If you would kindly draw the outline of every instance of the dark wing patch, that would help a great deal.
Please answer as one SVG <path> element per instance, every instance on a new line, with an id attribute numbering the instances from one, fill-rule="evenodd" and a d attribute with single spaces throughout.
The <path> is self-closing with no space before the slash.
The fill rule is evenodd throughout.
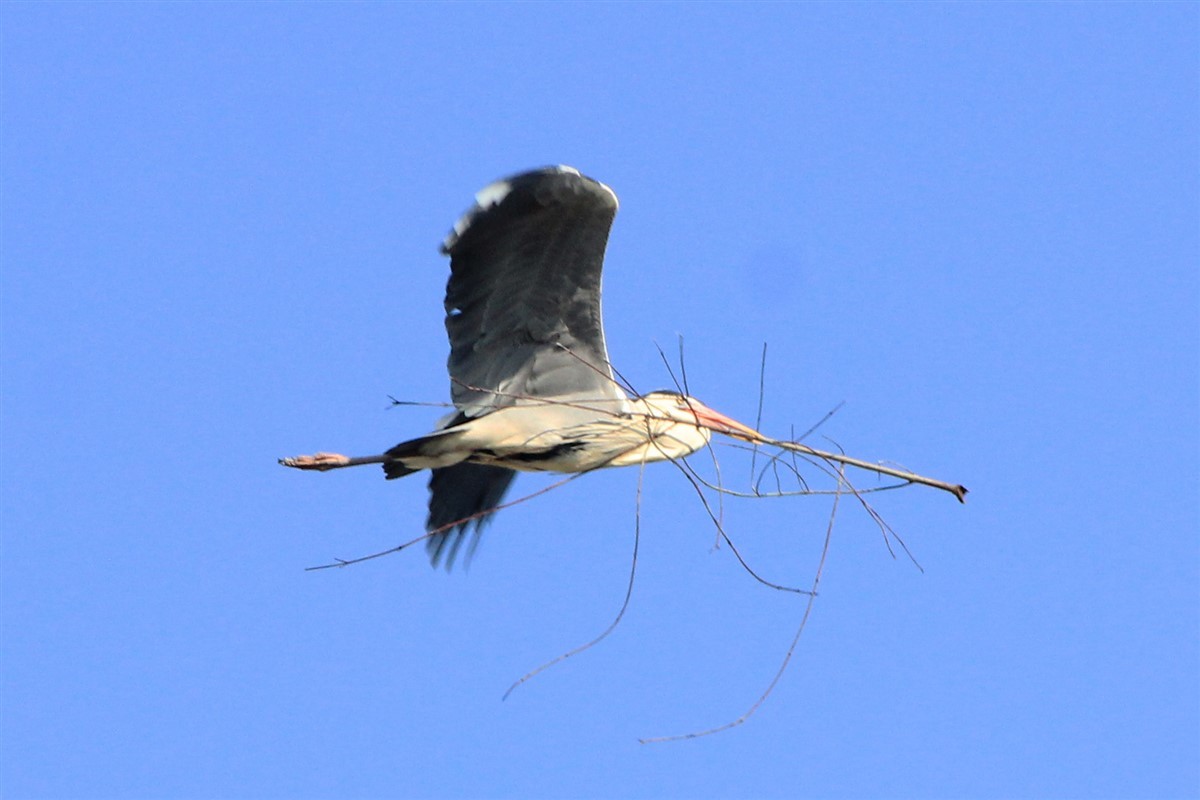
<path id="1" fill-rule="evenodd" d="M 473 417 L 493 408 L 535 401 L 517 399 L 544 397 L 562 401 L 574 399 L 622 399 L 624 395 L 613 381 L 603 334 L 600 302 L 602 265 L 609 232 L 618 204 L 611 189 L 564 166 L 525 173 L 490 185 L 477 195 L 478 204 L 457 224 L 442 248 L 451 258 L 451 274 L 445 299 L 446 321 L 451 348 L 448 362 L 454 403 Z"/>
<path id="2" fill-rule="evenodd" d="M 429 513 L 425 530 L 432 531 L 482 512 L 487 512 L 430 537 L 426 545 L 432 564 L 436 567 L 444 556 L 447 570 L 451 568 L 458 552 L 470 529 L 474 534 L 466 555 L 468 563 L 478 544 L 481 528 L 501 501 L 515 476 L 515 471 L 506 468 L 464 462 L 453 466 L 432 470 L 429 485 L 430 492 Z"/>

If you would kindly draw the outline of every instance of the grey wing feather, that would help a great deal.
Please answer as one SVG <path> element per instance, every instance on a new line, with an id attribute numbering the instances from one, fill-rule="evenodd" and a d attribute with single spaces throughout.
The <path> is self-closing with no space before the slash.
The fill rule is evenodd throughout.
<path id="1" fill-rule="evenodd" d="M 600 303 L 602 266 L 609 233 L 618 205 L 611 189 L 567 167 L 552 167 L 519 175 L 488 185 L 476 195 L 476 205 L 455 226 L 441 248 L 451 259 L 451 274 L 445 298 L 446 326 L 452 348 L 448 361 L 453 401 L 461 413 L 444 423 L 451 426 L 502 407 L 551 400 L 559 402 L 596 401 L 597 406 L 614 413 L 625 408 L 626 396 L 614 380 L 604 340 Z M 467 462 L 431 471 L 428 531 L 480 514 L 431 537 L 427 547 L 434 565 L 443 559 L 449 569 L 468 534 L 473 533 L 468 559 L 478 543 L 480 529 L 511 484 L 516 472 L 505 468 Z"/>
<path id="2" fill-rule="evenodd" d="M 463 541 L 473 528 L 474 535 L 466 557 L 468 562 L 478 544 L 481 528 L 501 501 L 516 474 L 512 469 L 464 462 L 453 466 L 432 470 L 429 485 L 431 495 L 426 530 L 432 531 L 462 520 L 467 520 L 430 537 L 427 543 L 427 550 L 434 566 L 444 557 L 447 570 L 451 568 Z M 481 516 L 470 519 L 475 513 Z"/>
<path id="3" fill-rule="evenodd" d="M 566 166 L 526 173 L 492 184 L 477 194 L 477 205 L 457 224 L 442 248 L 451 258 L 451 274 L 445 300 L 451 352 L 448 362 L 454 403 L 472 418 L 504 406 L 537 402 L 536 398 L 570 401 L 593 399 L 622 404 L 626 397 L 613 379 L 604 339 L 600 305 L 602 264 L 610 228 L 619 204 L 612 190 Z"/>

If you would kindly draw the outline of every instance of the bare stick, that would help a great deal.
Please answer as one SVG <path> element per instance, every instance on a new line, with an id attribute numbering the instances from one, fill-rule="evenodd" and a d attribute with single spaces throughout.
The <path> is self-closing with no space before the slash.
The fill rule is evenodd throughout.
<path id="1" fill-rule="evenodd" d="M 675 465 L 688 480 L 697 494 L 705 510 L 718 532 L 718 536 L 725 541 L 745 571 L 757 581 L 768 587 L 781 591 L 803 594 L 808 594 L 807 590 L 786 586 L 772 582 L 762 577 L 748 564 L 724 529 L 722 522 L 713 511 L 698 482 L 699 477 L 686 461 L 682 459 L 670 459 L 671 463 Z"/>
<path id="2" fill-rule="evenodd" d="M 804 460 L 836 479 L 836 493 L 841 494 L 843 486 L 852 493 L 879 529 L 889 553 L 893 558 L 897 557 L 891 543 L 894 539 L 912 563 L 920 572 L 925 571 L 902 538 L 867 501 L 863 495 L 870 492 L 904 487 L 913 484 L 909 482 L 871 489 L 861 490 L 854 485 L 846 475 L 843 467 L 823 464 L 805 454 Z M 831 492 L 808 491 L 803 493 L 814 494 L 827 494 Z M 798 480 L 803 480 L 797 473 Z"/>
<path id="3" fill-rule="evenodd" d="M 560 343 L 555 343 L 556 347 L 565 352 L 581 364 L 619 388 L 628 394 L 636 396 L 641 394 L 633 386 L 631 382 L 618 370 L 611 363 L 607 364 L 611 374 L 606 373 L 600 368 L 576 354 L 573 350 Z"/>
<path id="4" fill-rule="evenodd" d="M 640 513 L 645 462 L 643 461 L 639 470 L 635 506 L 635 539 L 627 589 L 620 610 L 609 626 L 599 635 L 590 641 L 571 650 L 543 664 L 517 680 L 507 689 L 502 697 L 503 702 L 519 686 L 550 667 L 592 647 L 607 637 L 619 624 L 628 608 L 634 585 L 640 539 Z"/>
<path id="5" fill-rule="evenodd" d="M 948 492 L 955 496 L 961 503 L 965 503 L 965 497 L 968 491 L 964 486 L 922 476 L 915 473 L 857 459 L 843 455 L 827 452 L 802 444 L 798 441 L 785 441 L 773 439 L 762 434 L 755 430 L 751 433 L 729 431 L 727 435 L 755 444 L 772 446 L 863 469 L 901 479 L 910 484 L 921 484 Z M 683 373 L 683 385 L 676 377 L 661 347 L 656 344 L 656 348 L 677 389 L 686 396 L 686 372 Z M 841 407 L 841 402 L 815 425 L 814 430 Z M 682 353 L 682 338 L 679 345 Z"/>
<path id="6" fill-rule="evenodd" d="M 763 444 L 818 458 L 830 462 L 834 462 L 902 479 L 909 484 L 920 484 L 948 492 L 955 496 L 960 502 L 965 503 L 965 497 L 968 491 L 964 486 L 922 476 L 915 473 L 857 459 L 843 455 L 820 450 L 798 442 L 775 440 L 756 432 L 754 436 L 735 432 L 727 435 L 753 443 Z"/>
<path id="7" fill-rule="evenodd" d="M 841 493 L 835 494 L 821 554 L 807 603 L 797 630 L 775 675 L 759 698 L 738 718 L 720 726 L 705 730 L 683 734 L 639 739 L 640 744 L 676 741 L 698 738 L 727 730 L 742 724 L 760 708 L 778 684 L 792 659 L 801 636 L 805 628 L 815 601 L 830 547 L 833 528 Z"/>
<path id="8" fill-rule="evenodd" d="M 666 369 L 678 392 L 689 405 L 689 410 L 695 413 L 691 405 L 691 398 L 687 390 L 686 375 L 683 363 L 683 339 L 680 335 L 679 342 L 680 367 L 683 380 L 682 386 L 662 348 L 656 342 L 655 346 Z M 735 547 L 723 530 L 722 522 L 724 518 L 724 495 L 719 492 L 717 496 L 718 509 L 715 517 L 702 492 L 693 484 L 699 494 L 707 512 L 713 521 L 718 533 L 713 545 L 713 550 L 718 549 L 722 539 L 728 542 L 731 548 Z M 705 446 L 713 461 L 717 484 L 722 485 L 719 461 L 710 438 Z M 750 574 L 762 582 L 771 586 L 776 585 L 761 580 L 734 549 L 735 555 Z M 689 470 L 684 469 L 685 477 Z M 676 459 L 671 458 L 672 463 Z"/>
<path id="9" fill-rule="evenodd" d="M 833 416 L 845 405 L 845 401 L 840 401 L 818 421 L 798 437 L 792 436 L 791 441 L 801 442 L 814 432 Z"/>
<path id="10" fill-rule="evenodd" d="M 773 439 L 758 432 L 727 430 L 726 435 L 754 444 L 768 445 L 886 475 L 904 480 L 908 483 L 925 485 L 951 493 L 961 502 L 965 503 L 966 487 L 919 475 L 915 473 L 816 449 L 796 441 L 785 441 Z M 485 392 L 497 397 L 521 397 L 493 390 L 470 386 L 460 381 L 454 381 L 465 388 L 476 391 Z M 662 360 L 677 387 L 685 394 L 661 348 L 657 346 Z M 579 402 L 565 402 L 550 400 L 543 400 L 548 405 L 561 405 L 588 408 Z"/>
<path id="11" fill-rule="evenodd" d="M 365 556 L 349 559 L 337 559 L 331 563 L 306 568 L 305 571 L 314 571 L 345 567 L 386 556 L 403 550 L 413 545 L 465 523 L 475 520 L 499 510 L 509 508 L 537 497 L 562 486 L 588 473 L 584 472 L 572 474 L 546 487 L 516 499 L 476 513 L 443 525 L 409 541 L 394 547 Z"/>
<path id="12" fill-rule="evenodd" d="M 764 341 L 760 363 L 760 367 L 758 399 L 758 405 L 755 420 L 754 429 L 758 430 L 761 425 L 765 394 L 765 372 L 767 352 L 767 342 Z M 753 483 L 756 470 L 756 464 L 758 453 L 758 444 L 755 442 L 752 452 L 750 470 L 751 483 Z"/>
<path id="13" fill-rule="evenodd" d="M 768 464 L 763 467 L 750 491 L 731 489 L 726 486 L 713 483 L 696 472 L 694 473 L 698 481 L 707 488 L 734 498 L 755 499 L 829 495 L 835 494 L 837 489 L 812 489 L 800 473 L 798 465 L 793 461 L 787 460 L 783 453 L 775 453 L 769 456 Z M 793 490 L 784 490 L 780 484 L 779 475 L 775 475 L 777 491 L 763 491 L 760 487 L 766 476 L 766 469 L 777 469 L 780 465 L 797 481 L 801 488 Z M 856 489 L 861 495 L 904 488 L 913 485 L 909 480 L 885 485 Z M 741 444 L 721 443 L 727 447 L 752 452 L 753 448 Z M 828 468 L 823 468 L 819 461 L 805 457 L 806 462 L 831 474 Z M 787 454 L 793 460 L 797 457 L 793 451 Z"/>
<path id="14" fill-rule="evenodd" d="M 389 407 L 402 406 L 427 407 L 444 408 L 455 408 L 453 403 L 446 401 L 435 402 L 433 401 L 420 401 L 400 400 L 389 394 L 388 397 L 391 402 Z"/>

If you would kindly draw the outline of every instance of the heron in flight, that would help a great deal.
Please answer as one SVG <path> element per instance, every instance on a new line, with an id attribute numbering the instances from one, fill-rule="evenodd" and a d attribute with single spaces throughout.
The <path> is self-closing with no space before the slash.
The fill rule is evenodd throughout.
<path id="1" fill-rule="evenodd" d="M 753 441 L 763 439 L 756 431 L 676 391 L 657 391 L 630 398 L 615 379 L 606 349 L 601 316 L 601 271 L 608 236 L 619 203 L 611 188 L 564 165 L 524 173 L 490 184 L 476 194 L 474 206 L 455 225 L 440 249 L 451 258 L 451 271 L 444 304 L 451 351 L 448 362 L 454 411 L 432 433 L 400 443 L 380 455 L 353 457 L 329 453 L 280 459 L 281 465 L 319 471 L 380 463 L 388 480 L 431 469 L 427 548 L 434 566 L 444 558 L 449 569 L 469 529 L 474 531 L 473 550 L 483 523 L 499 504 L 518 471 L 575 473 L 685 457 L 706 445 L 713 431 Z"/>

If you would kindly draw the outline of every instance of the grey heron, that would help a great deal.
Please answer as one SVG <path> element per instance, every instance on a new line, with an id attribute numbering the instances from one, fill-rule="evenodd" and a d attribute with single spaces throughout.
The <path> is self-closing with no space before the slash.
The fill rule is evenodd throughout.
<path id="1" fill-rule="evenodd" d="M 440 249 L 450 257 L 451 272 L 444 302 L 450 347 L 448 363 L 454 412 L 430 434 L 400 443 L 382 454 L 357 457 L 328 453 L 280 459 L 281 464 L 298 469 L 322 471 L 367 464 L 381 464 L 388 480 L 431 469 L 427 545 L 432 563 L 451 566 L 467 532 L 473 528 L 476 545 L 481 527 L 501 501 L 518 471 L 577 473 L 684 457 L 705 446 L 714 432 L 760 441 L 756 431 L 678 392 L 658 391 L 630 398 L 615 379 L 607 353 L 601 317 L 601 270 L 610 229 L 619 205 L 612 189 L 570 167 L 556 166 L 523 173 L 489 184 L 475 195 L 475 204 L 454 226 Z"/>

